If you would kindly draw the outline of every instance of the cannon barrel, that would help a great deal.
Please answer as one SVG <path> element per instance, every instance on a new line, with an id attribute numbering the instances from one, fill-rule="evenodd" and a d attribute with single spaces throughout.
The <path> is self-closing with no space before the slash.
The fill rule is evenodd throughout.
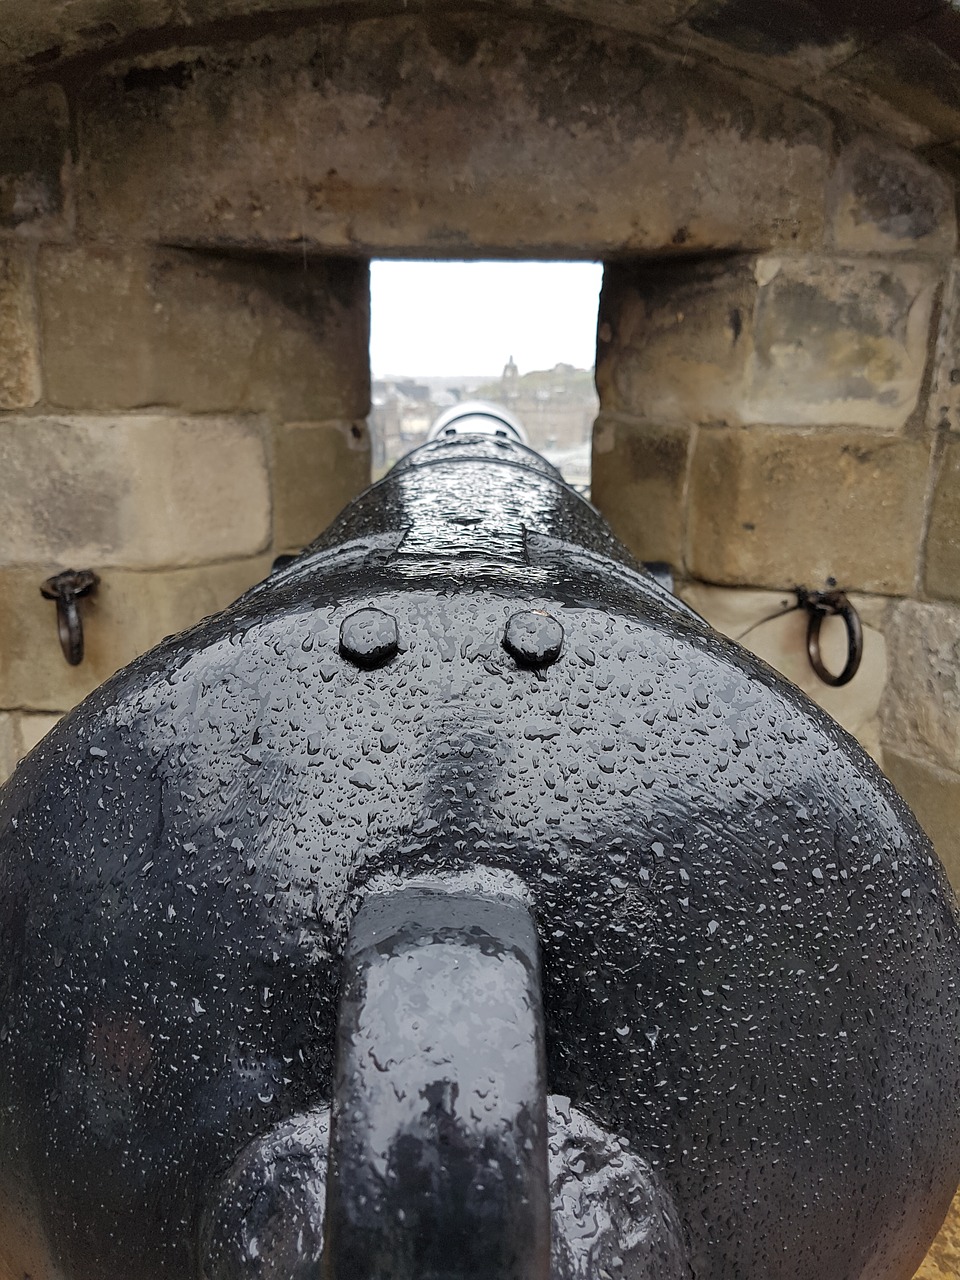
<path id="1" fill-rule="evenodd" d="M 960 1177 L 960 928 L 955 900 L 932 849 L 901 800 L 850 736 L 759 660 L 719 635 L 635 563 L 597 513 L 512 431 L 450 425 L 354 502 L 315 544 L 224 611 L 140 658 L 81 703 L 22 763 L 0 795 L 0 1255 L 10 1275 L 43 1280 L 229 1280 L 303 1277 L 447 1280 L 653 1280 L 907 1280 L 936 1231 Z"/>

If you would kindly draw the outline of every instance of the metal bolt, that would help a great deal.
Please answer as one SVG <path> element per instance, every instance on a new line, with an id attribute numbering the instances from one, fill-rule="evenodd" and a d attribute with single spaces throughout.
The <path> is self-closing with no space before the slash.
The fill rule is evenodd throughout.
<path id="1" fill-rule="evenodd" d="M 503 646 L 519 665 L 534 668 L 542 668 L 550 665 L 558 659 L 563 644 L 564 632 L 560 623 L 551 615 L 543 611 L 521 611 L 511 616 L 507 622 L 503 638 Z"/>
<path id="2" fill-rule="evenodd" d="M 383 665 L 397 654 L 399 647 L 398 627 L 395 618 L 376 608 L 366 608 L 353 613 L 342 621 L 339 648 L 342 656 L 359 667 L 372 669 Z"/>

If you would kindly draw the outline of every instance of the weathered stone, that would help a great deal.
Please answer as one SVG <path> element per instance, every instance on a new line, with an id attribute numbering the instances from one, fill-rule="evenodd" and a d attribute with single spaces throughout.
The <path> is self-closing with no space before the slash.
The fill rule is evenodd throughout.
<path id="1" fill-rule="evenodd" d="M 927 162 L 933 164 L 950 181 L 955 185 L 960 177 L 960 141 L 942 142 L 926 146 L 923 150 L 924 157 Z"/>
<path id="2" fill-rule="evenodd" d="M 833 580 L 842 587 L 884 594 L 904 594 L 913 590 L 922 527 L 930 448 L 927 442 L 846 430 L 810 432 L 753 428 L 700 429 L 696 439 L 689 486 L 688 563 L 695 576 L 720 584 L 783 587 L 798 584 L 820 589 Z"/>
<path id="3" fill-rule="evenodd" d="M 944 291 L 935 350 L 933 373 L 929 395 L 927 421 L 931 429 L 960 433 L 960 266 L 954 261 L 948 272 Z"/>
<path id="4" fill-rule="evenodd" d="M 665 31 L 689 64 L 699 54 L 709 63 L 733 66 L 748 77 L 814 93 L 855 83 L 844 104 L 851 113 L 875 120 L 884 107 L 891 122 L 912 113 L 936 126 L 939 136 L 957 137 L 956 64 L 942 30 L 956 16 L 950 5 L 937 5 L 930 20 L 918 21 L 930 8 L 930 0 L 889 0 L 868 4 L 810 3 L 806 0 L 773 6 L 748 0 L 692 5 L 686 0 L 544 0 L 536 9 L 550 19 L 557 12 L 568 13 L 580 22 L 656 35 Z M 194 0 L 187 6 L 156 0 L 119 4 L 104 0 L 49 0 L 35 4 L 2 0 L 4 38 L 0 61 L 9 67 L 21 62 L 21 75 L 82 53 L 118 47 L 142 31 L 154 46 L 162 44 L 161 29 L 181 48 L 197 24 L 220 23 L 219 38 L 233 34 L 230 20 L 256 13 L 259 31 L 290 29 L 290 7 L 281 0 Z M 489 24 L 492 14 L 503 21 L 530 7 L 519 0 L 478 0 L 473 6 Z M 404 12 L 427 11 L 434 22 L 443 11 L 461 8 L 450 0 L 409 0 Z M 301 0 L 295 12 L 331 9 L 344 11 L 334 0 Z M 354 15 L 383 12 L 381 0 L 356 0 L 349 8 Z"/>
<path id="5" fill-rule="evenodd" d="M 52 248 L 41 251 L 38 284 L 43 325 L 47 397 L 53 403 L 74 408 L 132 408 L 164 404 L 201 412 L 231 409 L 272 412 L 280 416 L 363 416 L 369 408 L 369 283 L 366 263 L 293 259 L 288 257 L 223 258 L 216 255 L 157 250 L 131 251 L 96 246 L 70 249 Z"/>
<path id="6" fill-rule="evenodd" d="M 33 267 L 24 250 L 8 245 L 0 253 L 0 409 L 28 408 L 39 400 L 41 393 L 38 338 L 33 289 Z"/>
<path id="7" fill-rule="evenodd" d="M 793 425 L 844 425 L 900 429 L 916 408 L 926 366 L 932 305 L 938 281 L 935 269 L 921 263 L 879 263 L 854 259 L 786 258 L 769 257 L 757 260 L 758 289 L 752 351 L 747 370 L 742 422 Z"/>
<path id="8" fill-rule="evenodd" d="M 53 728 L 59 721 L 61 717 L 59 713 L 25 713 L 20 714 L 18 718 L 19 739 L 21 754 L 25 755 L 35 747 Z"/>
<path id="9" fill-rule="evenodd" d="M 46 734 L 59 721 L 59 714 L 14 712 L 0 712 L 0 785 L 10 776 L 18 763 Z"/>
<path id="10" fill-rule="evenodd" d="M 167 636 L 190 626 L 229 603 L 269 572 L 270 556 L 168 572 L 134 572 L 118 570 L 103 571 L 97 592 L 81 602 L 80 610 L 84 629 L 85 657 L 79 667 L 68 666 L 62 655 L 57 634 L 55 605 L 41 596 L 38 585 L 56 566 L 22 567 L 0 570 L 0 589 L 5 606 L 0 613 L 0 704 L 47 711 L 71 708 L 113 673 Z"/>
<path id="11" fill-rule="evenodd" d="M 852 58 L 860 48 L 877 43 L 885 34 L 903 29 L 929 12 L 929 0 L 904 0 L 900 3 L 843 4 L 833 0 L 782 0 L 774 6 L 761 0 L 696 0 L 673 35 L 695 50 L 793 88 L 801 88 Z"/>
<path id="12" fill-rule="evenodd" d="M 0 51 L 4 64 L 23 63 L 30 69 L 53 66 L 63 57 L 113 44 L 139 30 L 147 30 L 172 23 L 181 7 L 171 0 L 48 0 L 35 4 L 23 4 L 18 0 L 1 0 L 0 5 L 0 22 L 5 36 Z"/>
<path id="13" fill-rule="evenodd" d="M 887 635 L 890 658 L 890 675 L 882 709 L 884 740 L 903 753 L 960 772 L 960 609 L 908 600 L 895 607 Z"/>
<path id="14" fill-rule="evenodd" d="M 73 215 L 70 181 L 69 113 L 64 92 L 59 85 L 48 84 L 22 88 L 19 93 L 5 99 L 0 114 L 0 231 L 14 231 L 19 235 L 61 237 L 70 229 Z"/>
<path id="15" fill-rule="evenodd" d="M 927 22 L 915 23 L 911 29 L 864 50 L 842 66 L 842 79 L 856 87 L 860 94 L 869 94 L 893 104 L 901 115 L 923 125 L 933 137 L 949 141 L 960 139 L 960 77 L 956 61 L 938 46 L 935 18 Z M 950 5 L 936 7 L 955 23 L 957 14 Z"/>
<path id="16" fill-rule="evenodd" d="M 960 438 L 949 436 L 943 443 L 943 450 L 931 504 L 924 559 L 924 590 L 929 595 L 941 599 L 960 600 Z"/>
<path id="17" fill-rule="evenodd" d="M 960 1274 L 960 1192 L 953 1202 L 943 1226 L 916 1275 L 915 1280 L 955 1280 Z M 960 873 L 953 878 L 954 885 L 960 890 Z M 954 830 L 958 829 L 956 824 Z"/>
<path id="18" fill-rule="evenodd" d="M 593 431 L 591 497 L 618 536 L 640 560 L 665 560 L 678 568 L 683 564 L 686 477 L 690 438 L 689 427 L 659 427 L 603 413 Z"/>
<path id="19" fill-rule="evenodd" d="M 461 14 L 424 20 L 412 15 L 302 29 L 293 35 L 187 53 L 180 49 L 114 68 L 88 83 L 81 109 L 82 164 L 81 221 L 101 235 L 213 246 L 312 245 L 349 252 L 512 253 L 607 252 L 669 246 L 686 252 L 747 244 L 811 245 L 820 238 L 832 132 L 825 115 L 745 79 L 652 50 L 635 38 L 573 23 Z"/>
<path id="20" fill-rule="evenodd" d="M 923 150 L 929 156 L 930 149 L 939 146 L 936 135 L 924 124 L 901 112 L 895 103 L 864 84 L 844 80 L 841 67 L 840 72 L 827 75 L 804 86 L 805 96 L 828 109 L 851 131 L 862 130 L 872 135 L 879 135 L 909 150 Z"/>
<path id="21" fill-rule="evenodd" d="M 371 450 L 369 434 L 365 424 L 339 421 L 324 423 L 293 423 L 275 428 L 273 434 L 273 488 L 274 546 L 279 552 L 299 549 L 315 539 L 349 502 L 370 483 Z"/>
<path id="22" fill-rule="evenodd" d="M 753 316 L 757 287 L 753 258 L 688 263 L 675 259 L 662 264 L 638 265 L 609 264 L 605 269 L 598 328 L 597 386 L 603 408 L 627 413 L 657 423 L 739 421 L 746 361 L 752 346 Z"/>
<path id="23" fill-rule="evenodd" d="M 182 566 L 251 555 L 265 548 L 270 539 L 270 498 L 266 456 L 259 426 L 248 421 L 205 417 L 192 419 L 132 414 L 125 417 L 0 418 L 0 508 L 4 513 L 4 535 L 0 548 L 0 564 L 53 562 L 78 568 Z"/>
<path id="24" fill-rule="evenodd" d="M 754 423 L 815 426 L 839 424 L 895 429 L 902 427 L 916 407 L 926 365 L 931 311 L 937 282 L 936 269 L 924 264 L 803 257 L 789 259 L 772 256 L 689 264 L 677 260 L 653 266 L 608 268 L 601 307 L 597 381 L 603 407 L 628 412 L 657 422 Z"/>
<path id="25" fill-rule="evenodd" d="M 197 25 L 228 22 L 257 14 L 259 29 L 269 31 L 272 21 L 280 27 L 289 26 L 290 0 L 190 0 L 189 6 L 169 0 L 51 0 L 25 5 L 22 0 L 0 0 L 0 28 L 5 32 L 0 51 L 0 65 L 53 66 L 64 59 L 108 49 L 140 33 L 146 35 L 168 27 L 182 43 Z M 629 31 L 655 34 L 671 26 L 690 6 L 690 0 L 646 0 L 642 3 L 630 0 L 544 0 L 543 9 Z M 404 10 L 435 13 L 463 7 L 457 0 L 405 0 Z M 526 11 L 524 0 L 474 0 L 471 7 L 494 12 Z M 298 0 L 295 13 L 316 11 L 321 20 L 324 10 L 342 10 L 341 0 Z M 355 0 L 350 8 L 360 16 L 384 11 L 383 0 Z"/>
<path id="26" fill-rule="evenodd" d="M 859 613 L 863 629 L 863 656 L 858 673 L 850 683 L 838 688 L 823 684 L 811 667 L 806 646 L 808 614 L 795 608 L 797 602 L 794 593 L 727 589 L 689 581 L 680 587 L 680 596 L 722 633 L 743 644 L 795 684 L 853 735 L 878 763 L 882 763 L 879 710 L 887 676 L 886 644 L 883 631 L 890 604 L 881 598 L 851 594 L 850 599 Z M 827 619 L 821 629 L 822 656 L 829 670 L 842 671 L 847 655 L 845 628 L 839 619 Z"/>
<path id="27" fill-rule="evenodd" d="M 955 889 L 960 893 L 960 774 L 940 767 L 928 761 L 901 754 L 895 746 L 889 744 L 884 747 L 884 769 L 890 779 L 911 808 L 933 844 Z M 931 1268 L 957 1248 L 956 1230 L 959 1224 L 955 1219 L 952 1225 L 952 1238 L 939 1238 L 926 1265 L 918 1274 L 934 1280 L 953 1280 L 959 1272 L 951 1269 L 942 1272 Z M 954 1252 L 954 1260 L 960 1260 L 960 1254 Z"/>
<path id="28" fill-rule="evenodd" d="M 19 759 L 19 742 L 15 715 L 8 712 L 0 712 L 0 784 L 11 774 Z"/>
<path id="29" fill-rule="evenodd" d="M 955 194 L 946 179 L 912 154 L 875 137 L 860 136 L 841 153 L 829 190 L 830 231 L 835 248 L 857 252 L 878 252 L 916 250 L 950 253 L 956 242 Z"/>

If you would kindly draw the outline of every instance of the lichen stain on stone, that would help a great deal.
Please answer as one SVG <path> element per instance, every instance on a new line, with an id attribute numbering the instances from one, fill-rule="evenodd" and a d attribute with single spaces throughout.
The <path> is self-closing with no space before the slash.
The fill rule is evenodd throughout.
<path id="1" fill-rule="evenodd" d="M 804 379 L 803 399 L 807 404 L 850 401 L 867 402 L 889 407 L 915 399 L 919 372 L 917 351 L 922 355 L 922 335 L 929 312 L 930 292 L 912 276 L 841 261 L 833 263 L 829 272 L 816 264 L 806 279 L 803 265 L 791 264 L 789 276 L 782 270 L 758 295 L 754 370 L 755 386 L 766 401 L 775 395 L 790 396 Z"/>
<path id="2" fill-rule="evenodd" d="M 880 157 L 864 155 L 854 175 L 853 194 L 860 204 L 856 216 L 858 221 L 871 221 L 888 234 L 902 238 L 919 239 L 931 234 L 939 224 L 939 212 L 931 195 L 929 184 L 922 181 L 919 175 L 903 168 L 895 171 L 881 161 Z"/>

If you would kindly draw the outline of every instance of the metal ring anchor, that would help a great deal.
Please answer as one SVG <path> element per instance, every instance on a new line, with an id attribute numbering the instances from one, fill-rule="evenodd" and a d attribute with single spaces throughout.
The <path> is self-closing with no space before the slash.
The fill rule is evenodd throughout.
<path id="1" fill-rule="evenodd" d="M 813 669 L 821 681 L 832 687 L 840 687 L 850 682 L 858 671 L 863 655 L 863 637 L 861 621 L 856 610 L 843 591 L 814 592 L 798 587 L 797 592 L 798 604 L 808 611 L 807 652 Z M 840 616 L 844 621 L 847 638 L 847 661 L 839 674 L 830 673 L 823 661 L 820 646 L 820 631 L 823 620 L 829 616 Z"/>
<path id="2" fill-rule="evenodd" d="M 84 654 L 84 639 L 82 622 L 77 603 L 78 599 L 93 592 L 101 580 L 93 571 L 88 569 L 76 571 L 68 569 L 46 580 L 40 587 L 41 595 L 56 602 L 58 634 L 63 655 L 69 665 L 76 666 L 82 662 Z"/>

